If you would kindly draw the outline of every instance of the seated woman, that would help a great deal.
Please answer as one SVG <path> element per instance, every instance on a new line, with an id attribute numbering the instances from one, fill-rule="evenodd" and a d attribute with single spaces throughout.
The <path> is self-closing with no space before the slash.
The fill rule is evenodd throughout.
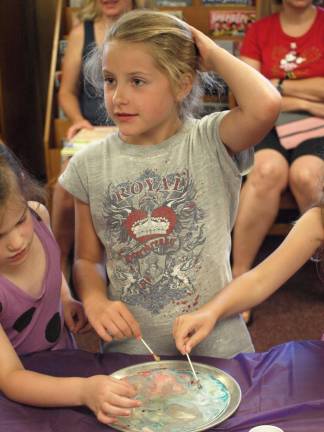
<path id="1" fill-rule="evenodd" d="M 259 20 L 251 26 L 245 37 L 241 50 L 241 58 L 246 62 L 261 72 L 275 85 L 282 95 L 282 112 L 301 112 L 324 119 L 324 9 L 314 6 L 311 0 L 283 0 L 280 12 Z M 296 147 L 288 150 L 282 146 L 275 128 L 256 146 L 255 165 L 242 189 L 238 215 L 234 231 L 233 246 L 233 276 L 236 277 L 250 269 L 260 246 L 278 214 L 281 193 L 289 186 L 301 212 L 305 211 L 312 203 L 318 201 L 321 190 L 320 179 L 324 156 L 321 150 L 324 146 L 324 137 L 307 139 Z"/>

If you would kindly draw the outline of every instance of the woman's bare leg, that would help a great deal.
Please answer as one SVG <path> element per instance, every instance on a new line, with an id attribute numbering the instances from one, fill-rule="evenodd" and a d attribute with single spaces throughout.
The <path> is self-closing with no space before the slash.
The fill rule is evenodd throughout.
<path id="1" fill-rule="evenodd" d="M 236 277 L 250 269 L 261 245 L 265 237 L 273 223 L 279 210 L 280 196 L 283 190 L 287 187 L 289 166 L 286 160 L 279 152 L 269 149 L 265 149 L 257 152 L 255 158 L 255 164 L 242 189 L 240 199 L 239 210 L 234 229 L 233 244 L 233 276 Z"/>
<path id="2" fill-rule="evenodd" d="M 280 197 L 283 190 L 287 187 L 289 166 L 286 160 L 279 152 L 269 149 L 257 151 L 255 158 L 255 164 L 245 183 L 242 188 L 238 213 L 234 229 L 233 242 L 233 265 L 232 270 L 234 278 L 249 270 L 266 235 L 273 223 L 279 210 Z M 251 310 L 246 310 L 242 315 L 245 322 L 249 324 L 251 317 Z"/>

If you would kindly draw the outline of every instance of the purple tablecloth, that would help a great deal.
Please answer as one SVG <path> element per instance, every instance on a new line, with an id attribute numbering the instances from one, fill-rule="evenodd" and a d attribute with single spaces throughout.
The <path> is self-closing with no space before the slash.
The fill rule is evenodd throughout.
<path id="1" fill-rule="evenodd" d="M 228 360 L 203 357 L 193 357 L 193 360 L 215 366 L 231 374 L 240 384 L 242 391 L 242 401 L 239 408 L 233 416 L 210 431 L 246 432 L 254 426 L 262 424 L 272 424 L 280 427 L 286 432 L 324 432 L 324 341 L 304 341 L 302 342 L 292 342 L 277 346 L 265 353 L 240 354 L 233 359 Z M 37 408 L 24 406 L 8 400 L 0 393 L 0 432 L 109 432 L 113 432 L 112 428 L 100 424 L 92 413 L 84 407 L 76 408 Z M 109 373 L 124 367 L 150 360 L 149 356 L 132 356 L 114 353 L 108 354 L 95 354 L 82 351 L 59 351 L 33 354 L 22 358 L 25 367 L 33 370 L 58 376 L 87 376 L 95 374 Z"/>

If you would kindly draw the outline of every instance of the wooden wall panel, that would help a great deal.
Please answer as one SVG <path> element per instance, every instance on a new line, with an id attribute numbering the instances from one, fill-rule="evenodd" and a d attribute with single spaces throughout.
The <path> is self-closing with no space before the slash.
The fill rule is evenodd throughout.
<path id="1" fill-rule="evenodd" d="M 45 178 L 45 170 L 42 139 L 44 122 L 48 75 L 52 41 L 52 35 L 54 24 L 54 12 L 56 0 L 0 0 L 0 40 L 1 44 L 0 55 L 0 107 L 1 125 L 3 136 L 6 142 L 33 174 L 41 180 Z"/>

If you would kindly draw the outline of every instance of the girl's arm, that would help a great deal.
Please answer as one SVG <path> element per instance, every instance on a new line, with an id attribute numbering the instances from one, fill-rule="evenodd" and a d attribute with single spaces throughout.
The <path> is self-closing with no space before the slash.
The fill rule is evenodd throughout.
<path id="1" fill-rule="evenodd" d="M 321 215 L 321 210 L 317 207 L 309 210 L 298 221 L 281 245 L 266 259 L 250 271 L 235 279 L 209 302 L 197 311 L 177 318 L 174 327 L 174 335 L 178 349 L 183 353 L 188 352 L 209 334 L 218 320 L 231 315 L 248 309 L 262 302 L 276 290 L 304 264 L 324 242 L 324 230 Z"/>
<path id="2" fill-rule="evenodd" d="M 223 119 L 220 125 L 219 133 L 223 142 L 231 151 L 235 153 L 257 144 L 272 127 L 280 111 L 281 99 L 280 95 L 271 83 L 252 67 L 243 62 L 215 44 L 211 39 L 196 29 L 191 28 L 194 40 L 198 48 L 201 61 L 201 69 L 208 71 L 214 71 L 224 79 L 230 88 L 237 102 L 238 106 L 232 109 Z"/>
<path id="3" fill-rule="evenodd" d="M 120 339 L 135 337 L 140 337 L 141 333 L 139 325 L 124 303 L 117 301 L 110 301 L 107 297 L 107 280 L 104 263 L 104 252 L 103 247 L 95 232 L 92 221 L 90 210 L 88 205 L 75 198 L 75 224 L 76 242 L 75 240 L 76 254 L 74 268 L 74 276 L 78 293 L 84 305 L 87 316 L 91 324 L 102 339 L 107 342 L 111 342 L 113 338 Z"/>
<path id="4" fill-rule="evenodd" d="M 79 130 L 83 128 L 91 128 L 92 126 L 90 122 L 84 118 L 80 110 L 79 97 L 80 76 L 82 60 L 82 52 L 84 37 L 84 32 L 83 23 L 73 28 L 69 36 L 68 42 L 63 62 L 62 74 L 62 78 L 59 91 L 59 103 L 64 112 L 71 122 L 73 124 L 68 131 L 68 137 L 69 139 Z"/>
<path id="5" fill-rule="evenodd" d="M 106 424 L 114 422 L 116 416 L 127 416 L 131 413 L 130 409 L 136 407 L 140 406 L 140 403 L 132 398 L 136 395 L 135 389 L 129 384 L 104 375 L 98 375 L 87 378 L 81 378 L 77 377 L 65 378 L 54 377 L 30 371 L 25 369 L 7 337 L 1 325 L 0 326 L 0 344 L 1 348 L 0 353 L 0 390 L 9 398 L 18 402 L 25 404 L 44 407 L 67 406 L 74 406 L 87 405 L 96 415 L 99 421 Z"/>

